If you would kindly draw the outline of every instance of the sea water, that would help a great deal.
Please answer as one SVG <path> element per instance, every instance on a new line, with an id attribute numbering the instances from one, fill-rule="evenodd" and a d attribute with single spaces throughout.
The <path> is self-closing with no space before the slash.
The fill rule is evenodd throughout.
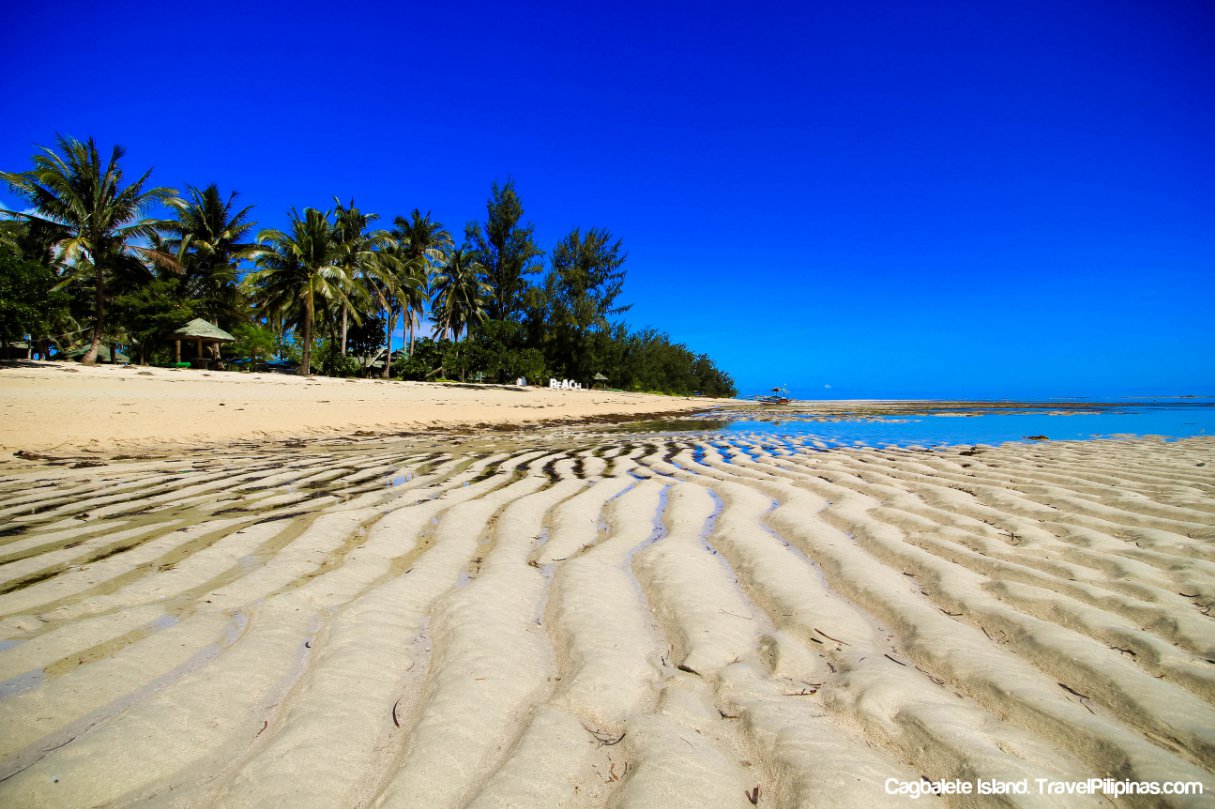
<path id="1" fill-rule="evenodd" d="M 715 414 L 720 418 L 681 422 L 652 423 L 643 429 L 684 432 L 719 433 L 731 438 L 749 435 L 803 438 L 829 446 L 935 446 L 969 444 L 997 444 L 1011 441 L 1068 440 L 1156 436 L 1169 440 L 1200 435 L 1215 435 L 1215 402 L 1195 403 L 1127 403 L 1096 405 L 1079 410 L 1044 407 L 994 409 L 958 407 L 945 410 L 926 409 L 923 413 L 888 415 L 830 417 L 792 411 L 786 419 L 768 409 L 763 420 L 748 418 L 746 414 Z"/>

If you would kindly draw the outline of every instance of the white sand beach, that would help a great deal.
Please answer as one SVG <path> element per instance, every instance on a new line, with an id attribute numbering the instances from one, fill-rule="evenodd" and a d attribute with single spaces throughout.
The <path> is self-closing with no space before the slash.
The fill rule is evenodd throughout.
<path id="1" fill-rule="evenodd" d="M 561 422 L 638 418 L 704 409 L 718 400 L 596 390 L 553 390 L 537 386 L 468 385 L 224 372 L 113 365 L 87 366 L 52 362 L 0 367 L 0 451 L 87 452 L 113 455 L 142 450 L 224 445 L 239 441 L 257 442 L 461 428 L 523 428 Z"/>
<path id="2" fill-rule="evenodd" d="M 236 445 L 129 460 L 5 459 L 0 482 L 0 805 L 28 807 L 830 807 L 921 806 L 890 786 L 943 779 L 975 784 L 1028 784 L 1028 794 L 926 798 L 947 806 L 1210 806 L 1215 775 L 1215 439 L 1060 442 L 930 450 L 829 449 L 786 441 L 595 433 L 593 428 L 338 440 L 303 417 L 288 424 L 310 438 L 287 446 Z M 277 379 L 264 384 L 303 413 L 306 399 L 369 398 L 348 423 L 390 431 L 406 421 L 365 415 L 390 408 L 389 385 Z M 1200 783 L 1204 796 L 1040 795 L 1040 786 L 1093 779 Z M 262 390 L 218 377 L 206 386 L 172 381 L 182 400 L 156 405 L 199 415 L 222 400 L 256 415 Z M 182 425 L 178 438 L 274 435 L 276 427 L 235 417 Z M 137 427 L 99 413 L 93 436 L 67 430 L 65 446 L 120 448 Z M 543 419 L 549 392 L 491 393 L 475 424 L 535 402 Z M 51 448 L 41 421 L 16 426 L 6 414 L 3 445 Z M 418 425 L 462 407 L 459 388 L 418 406 Z M 138 391 L 138 369 L 105 369 L 89 385 Z M 587 410 L 624 408 L 637 399 L 584 393 Z M 48 401 L 46 422 L 67 420 L 78 397 Z M 25 395 L 6 370 L 2 401 L 11 405 Z"/>

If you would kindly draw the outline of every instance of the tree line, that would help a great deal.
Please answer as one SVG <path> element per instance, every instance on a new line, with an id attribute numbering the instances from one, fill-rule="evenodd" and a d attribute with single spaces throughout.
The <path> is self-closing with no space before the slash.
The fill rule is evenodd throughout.
<path id="1" fill-rule="evenodd" d="M 471 378 L 495 382 L 560 377 L 625 389 L 716 396 L 735 396 L 734 381 L 710 360 L 654 329 L 630 330 L 617 318 L 629 308 L 620 303 L 626 272 L 622 241 L 603 228 L 575 228 L 546 254 L 537 244 L 512 181 L 492 185 L 484 222 L 468 222 L 458 242 L 442 224 L 418 208 L 379 227 L 379 216 L 335 197 L 332 207 L 289 211 L 286 229 L 257 229 L 250 206 L 242 206 L 235 191 L 225 194 L 215 185 L 178 191 L 151 184 L 151 171 L 124 183 L 121 146 L 104 162 L 92 138 L 84 142 L 60 136 L 55 148 L 42 148 L 26 172 L 0 172 L 0 178 L 31 207 L 25 212 L 8 211 L 0 227 L 0 340 L 52 340 L 61 351 L 84 347 L 82 362 L 91 363 L 123 346 L 142 364 L 171 360 L 171 332 L 195 317 L 208 320 L 238 338 L 224 353 L 247 365 L 277 358 L 298 362 L 298 373 L 346 376 L 362 373 L 410 379 Z M 406 334 L 402 346 L 392 345 L 399 323 Z M 433 326 L 430 336 L 415 336 L 427 318 Z M 169 211 L 167 219 L 150 216 L 153 210 Z"/>

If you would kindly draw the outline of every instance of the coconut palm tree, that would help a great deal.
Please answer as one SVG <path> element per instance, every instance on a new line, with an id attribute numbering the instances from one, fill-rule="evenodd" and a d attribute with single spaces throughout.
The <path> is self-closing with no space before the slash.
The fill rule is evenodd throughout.
<path id="1" fill-rule="evenodd" d="M 189 198 L 177 204 L 178 218 L 167 227 L 172 237 L 166 240 L 165 247 L 179 258 L 185 271 L 185 291 L 187 296 L 200 302 L 198 314 L 228 330 L 246 319 L 239 283 L 239 261 L 253 259 L 259 251 L 258 243 L 246 241 L 257 224 L 248 219 L 252 206 L 235 209 L 237 191 L 231 192 L 225 201 L 215 183 L 203 189 L 188 186 Z"/>
<path id="2" fill-rule="evenodd" d="M 120 162 L 126 150 L 116 145 L 104 167 L 93 139 L 82 142 L 59 135 L 56 149 L 43 147 L 43 153 L 33 156 L 33 169 L 22 173 L 0 172 L 0 178 L 32 205 L 36 213 L 14 215 L 44 224 L 59 252 L 59 261 L 71 272 L 91 276 L 95 291 L 91 343 L 81 362 L 93 365 L 106 331 L 107 282 L 116 277 L 146 277 L 149 263 L 176 270 L 179 262 L 163 251 L 137 243 L 150 241 L 167 228 L 167 222 L 144 215 L 154 204 L 170 205 L 176 202 L 175 190 L 163 187 L 146 188 L 151 170 L 124 187 Z"/>
<path id="3" fill-rule="evenodd" d="M 411 274 L 405 245 L 386 234 L 372 255 L 364 276 L 364 283 L 378 306 L 385 312 L 385 340 L 387 348 L 386 359 L 380 375 L 386 379 L 391 375 L 392 345 L 392 336 L 395 329 L 396 318 L 401 309 L 402 301 L 418 297 L 418 280 Z"/>
<path id="4" fill-rule="evenodd" d="M 379 218 L 378 214 L 372 213 L 365 214 L 355 207 L 354 200 L 346 208 L 335 196 L 336 214 L 334 233 L 339 253 L 336 263 L 345 271 L 351 284 L 351 294 L 357 297 L 365 287 L 354 282 L 361 277 L 365 279 L 377 269 L 372 250 L 385 238 L 384 232 L 368 233 L 367 226 Z M 348 320 L 352 311 L 350 305 L 342 304 L 340 315 L 340 352 L 345 356 L 347 349 Z M 356 324 L 362 321 L 358 311 L 354 311 Z"/>
<path id="5" fill-rule="evenodd" d="M 289 213 L 290 233 L 270 229 L 259 232 L 258 243 L 264 247 L 256 259 L 257 269 L 246 277 L 244 284 L 269 317 L 282 316 L 285 322 L 298 327 L 302 333 L 302 357 L 299 374 L 310 375 L 313 329 L 318 303 L 350 306 L 348 276 L 338 264 L 341 252 L 329 213 L 306 207 L 302 218 L 294 208 Z"/>
<path id="6" fill-rule="evenodd" d="M 484 269 L 471 250 L 465 246 L 451 249 L 445 257 L 443 268 L 434 276 L 433 283 L 432 318 L 442 333 L 447 333 L 456 345 L 456 355 L 458 359 L 460 334 L 468 330 L 472 324 L 486 320 L 486 306 L 493 289 L 481 279 Z M 465 373 L 461 368 L 461 380 Z"/>
<path id="7" fill-rule="evenodd" d="M 483 321 L 486 316 L 485 302 L 491 290 L 479 277 L 484 270 L 467 247 L 452 248 L 445 257 L 444 266 L 433 278 L 432 318 L 442 333 L 447 333 L 455 343 L 459 341 L 461 333 L 474 323 Z"/>
<path id="8" fill-rule="evenodd" d="M 407 271 L 414 283 L 402 286 L 403 296 L 400 301 L 401 310 L 405 313 L 405 322 L 408 335 L 408 352 L 412 355 L 414 331 L 420 323 L 429 291 L 431 274 L 442 262 L 445 254 L 452 246 L 452 236 L 438 221 L 432 221 L 430 211 L 423 216 L 416 207 L 408 219 L 401 216 L 395 217 L 392 235 L 403 248 Z"/>

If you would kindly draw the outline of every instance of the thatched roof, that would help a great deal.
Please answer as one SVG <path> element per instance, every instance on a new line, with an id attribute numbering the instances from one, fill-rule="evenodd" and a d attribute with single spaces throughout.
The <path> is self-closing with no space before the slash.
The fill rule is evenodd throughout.
<path id="1" fill-rule="evenodd" d="M 173 332 L 174 336 L 180 338 L 200 338 L 210 341 L 228 342 L 236 340 L 233 336 L 215 325 L 200 318 L 196 318 Z"/>
<path id="2" fill-rule="evenodd" d="M 593 378 L 596 381 L 607 381 L 609 378 L 600 373 L 596 373 Z"/>
<path id="3" fill-rule="evenodd" d="M 89 345 L 84 345 L 73 349 L 62 352 L 57 356 L 69 359 L 76 360 L 83 358 L 88 351 Z M 111 362 L 109 346 L 101 344 L 98 349 L 97 358 L 98 362 Z M 130 358 L 125 353 L 117 352 L 117 363 L 130 363 Z"/>

